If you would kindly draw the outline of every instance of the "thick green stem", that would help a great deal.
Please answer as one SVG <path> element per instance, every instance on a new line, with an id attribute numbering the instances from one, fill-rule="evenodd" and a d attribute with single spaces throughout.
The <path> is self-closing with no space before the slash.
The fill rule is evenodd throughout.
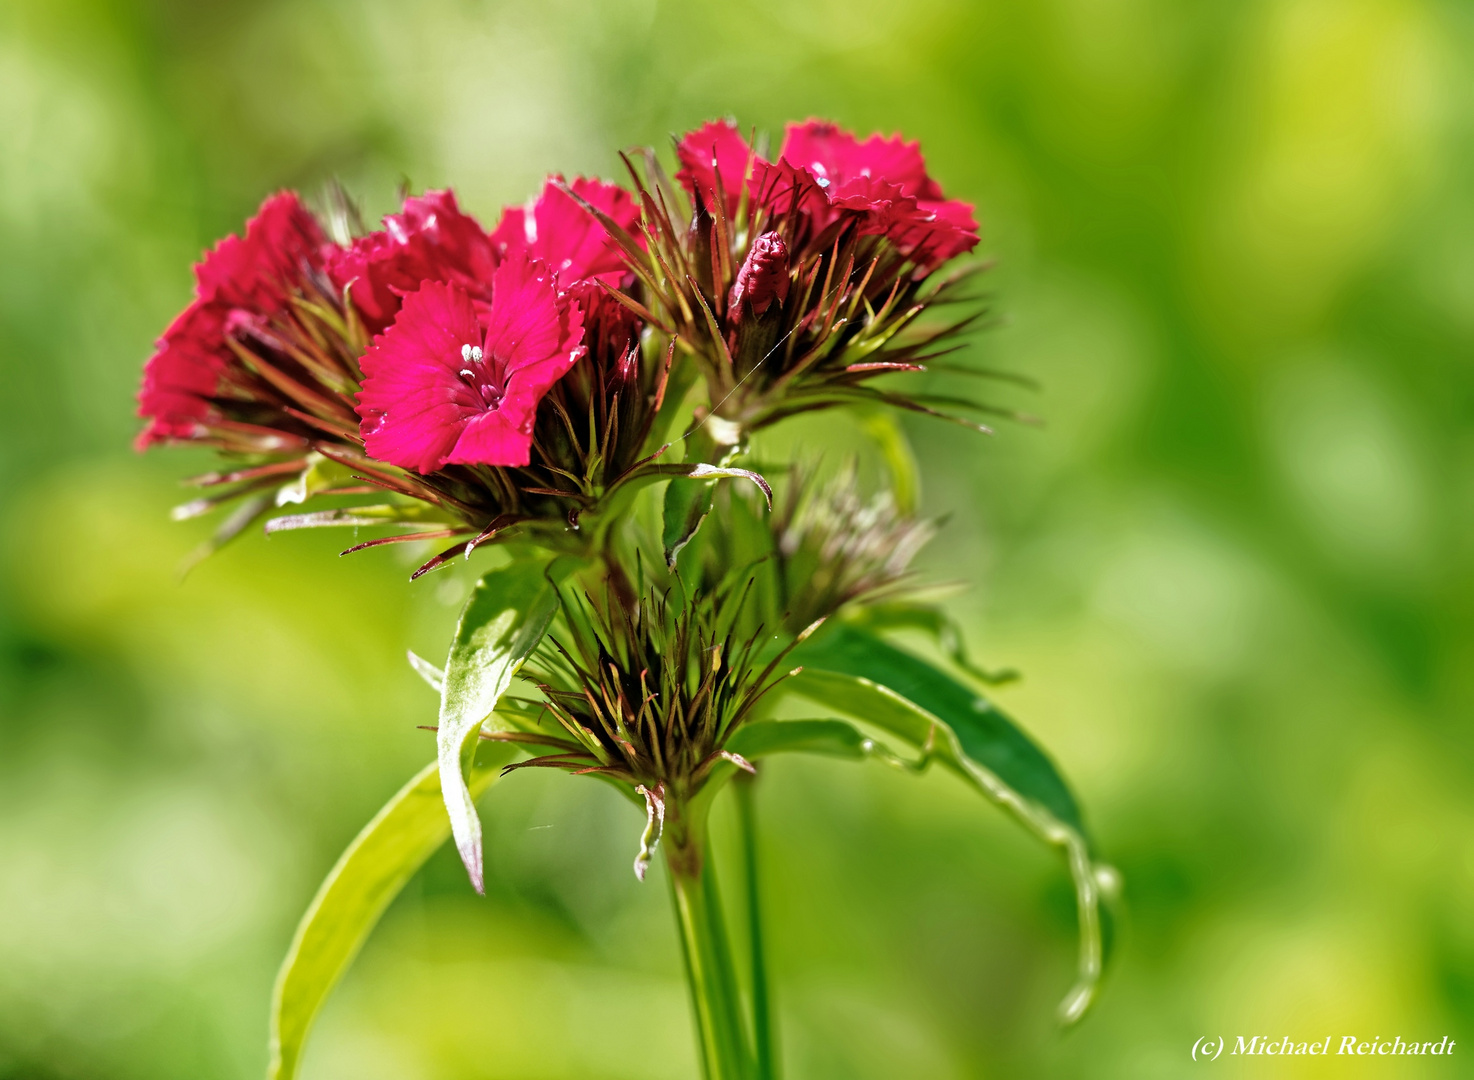
<path id="1" fill-rule="evenodd" d="M 667 829 L 665 848 L 675 912 L 681 939 L 703 1067 L 706 1080 L 755 1080 L 754 1063 L 743 1015 L 740 994 L 725 927 L 714 869 L 704 850 L 704 830 Z"/>
<path id="2" fill-rule="evenodd" d="M 770 998 L 765 959 L 765 944 L 763 932 L 756 823 L 753 790 L 756 778 L 740 773 L 734 780 L 743 845 L 752 989 L 752 1005 L 757 1080 L 777 1080 L 778 1074 Z"/>

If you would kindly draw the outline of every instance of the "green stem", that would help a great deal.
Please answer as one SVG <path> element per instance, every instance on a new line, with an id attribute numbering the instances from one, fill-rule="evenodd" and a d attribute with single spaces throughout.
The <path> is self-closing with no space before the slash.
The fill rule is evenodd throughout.
<path id="1" fill-rule="evenodd" d="M 773 1020 L 765 958 L 765 943 L 763 933 L 756 822 L 753 791 L 756 778 L 741 773 L 734 780 L 743 845 L 750 955 L 756 1072 L 757 1080 L 778 1080 L 778 1066 L 775 1053 Z"/>
<path id="2" fill-rule="evenodd" d="M 665 847 L 675 913 L 682 944 L 704 1075 L 708 1080 L 755 1080 L 752 1055 L 741 1005 L 741 997 L 723 919 L 715 871 L 704 851 L 703 837 L 668 826 Z"/>

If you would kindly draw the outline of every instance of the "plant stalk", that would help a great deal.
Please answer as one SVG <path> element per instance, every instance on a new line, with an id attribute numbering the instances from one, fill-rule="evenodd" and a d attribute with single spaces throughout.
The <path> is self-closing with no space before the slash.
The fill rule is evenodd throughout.
<path id="1" fill-rule="evenodd" d="M 704 848 L 704 831 L 667 828 L 665 848 L 675 914 L 681 940 L 705 1080 L 756 1080 L 757 1075 L 721 906 L 715 870 Z"/>
<path id="2" fill-rule="evenodd" d="M 765 941 L 763 931 L 754 793 L 756 778 L 746 774 L 739 774 L 733 781 L 743 846 L 744 869 L 752 991 L 752 1003 L 756 1073 L 758 1080 L 777 1080 L 778 1075 L 771 1001 L 765 959 Z"/>

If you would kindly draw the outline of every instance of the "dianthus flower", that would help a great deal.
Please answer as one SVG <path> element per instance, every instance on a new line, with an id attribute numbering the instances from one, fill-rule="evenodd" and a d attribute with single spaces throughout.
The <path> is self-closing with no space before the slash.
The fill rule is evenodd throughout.
<path id="1" fill-rule="evenodd" d="M 280 383 L 285 380 L 309 393 L 318 373 L 305 371 L 299 359 L 271 365 L 250 362 L 241 353 L 252 345 L 280 345 L 279 333 L 296 317 L 289 299 L 321 271 L 330 248 L 318 224 L 292 191 L 270 196 L 246 226 L 244 237 L 228 236 L 195 267 L 196 299 L 168 326 L 146 366 L 138 397 L 139 415 L 150 422 L 136 441 L 140 449 L 162 441 L 208 441 L 226 449 L 266 451 L 305 447 L 311 424 L 288 416 Z M 327 363 L 335 375 L 347 375 L 340 365 Z M 330 414 L 342 411 L 328 402 Z"/>
<path id="2" fill-rule="evenodd" d="M 499 260 L 497 246 L 475 218 L 460 211 L 452 191 L 444 190 L 407 198 L 400 214 L 386 216 L 383 228 L 356 239 L 349 247 L 333 252 L 328 265 L 329 276 L 340 289 L 347 288 L 360 318 L 372 333 L 379 333 L 392 323 L 405 296 L 417 290 L 425 280 L 452 283 L 472 296 L 484 298 Z"/>
<path id="3" fill-rule="evenodd" d="M 426 475 L 448 464 L 522 466 L 530 463 L 533 423 L 538 405 L 551 386 L 584 354 L 582 313 L 576 304 L 559 294 L 554 273 L 519 252 L 503 261 L 491 278 L 488 302 L 479 310 L 468 293 L 456 285 L 429 281 L 405 300 L 396 320 L 361 358 L 364 380 L 358 399 L 365 448 L 373 457 Z"/>
<path id="4" fill-rule="evenodd" d="M 955 414 L 957 409 L 995 410 L 969 400 L 934 398 L 870 386 L 871 381 L 886 374 L 924 371 L 977 316 L 940 323 L 927 310 L 958 299 L 958 286 L 977 269 L 965 266 L 944 280 L 933 275 L 941 265 L 977 246 L 977 227 L 970 204 L 948 199 L 926 169 L 918 144 L 876 134 L 862 140 L 828 122 L 812 120 L 790 126 L 775 162 L 759 154 L 731 121 L 706 123 L 676 141 L 676 188 L 666 182 L 651 154 L 636 182 L 644 211 L 640 233 L 644 248 L 624 244 L 624 255 L 640 279 L 628 291 L 629 307 L 695 357 L 711 398 L 700 419 L 718 457 L 751 431 L 795 414 L 849 402 L 888 404 L 982 426 Z"/>
<path id="5" fill-rule="evenodd" d="M 972 249 L 979 242 L 970 204 L 944 198 L 941 187 L 928 175 L 918 142 L 905 142 L 899 135 L 886 138 L 877 133 L 863 141 L 829 122 L 812 119 L 788 126 L 779 159 L 814 176 L 832 211 L 858 211 L 868 217 L 862 231 L 884 233 L 920 266 L 930 269 Z"/>

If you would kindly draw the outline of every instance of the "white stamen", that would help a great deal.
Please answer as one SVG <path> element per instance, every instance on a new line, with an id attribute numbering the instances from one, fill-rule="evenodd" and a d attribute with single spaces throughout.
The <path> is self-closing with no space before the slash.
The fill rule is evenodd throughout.
<path id="1" fill-rule="evenodd" d="M 474 380 L 475 376 L 475 373 L 469 369 L 461 369 L 458 374 L 463 377 Z"/>
<path id="2" fill-rule="evenodd" d="M 462 347 L 461 354 L 464 362 L 469 362 L 471 358 L 471 350 L 472 346 L 468 344 L 464 344 Z"/>

